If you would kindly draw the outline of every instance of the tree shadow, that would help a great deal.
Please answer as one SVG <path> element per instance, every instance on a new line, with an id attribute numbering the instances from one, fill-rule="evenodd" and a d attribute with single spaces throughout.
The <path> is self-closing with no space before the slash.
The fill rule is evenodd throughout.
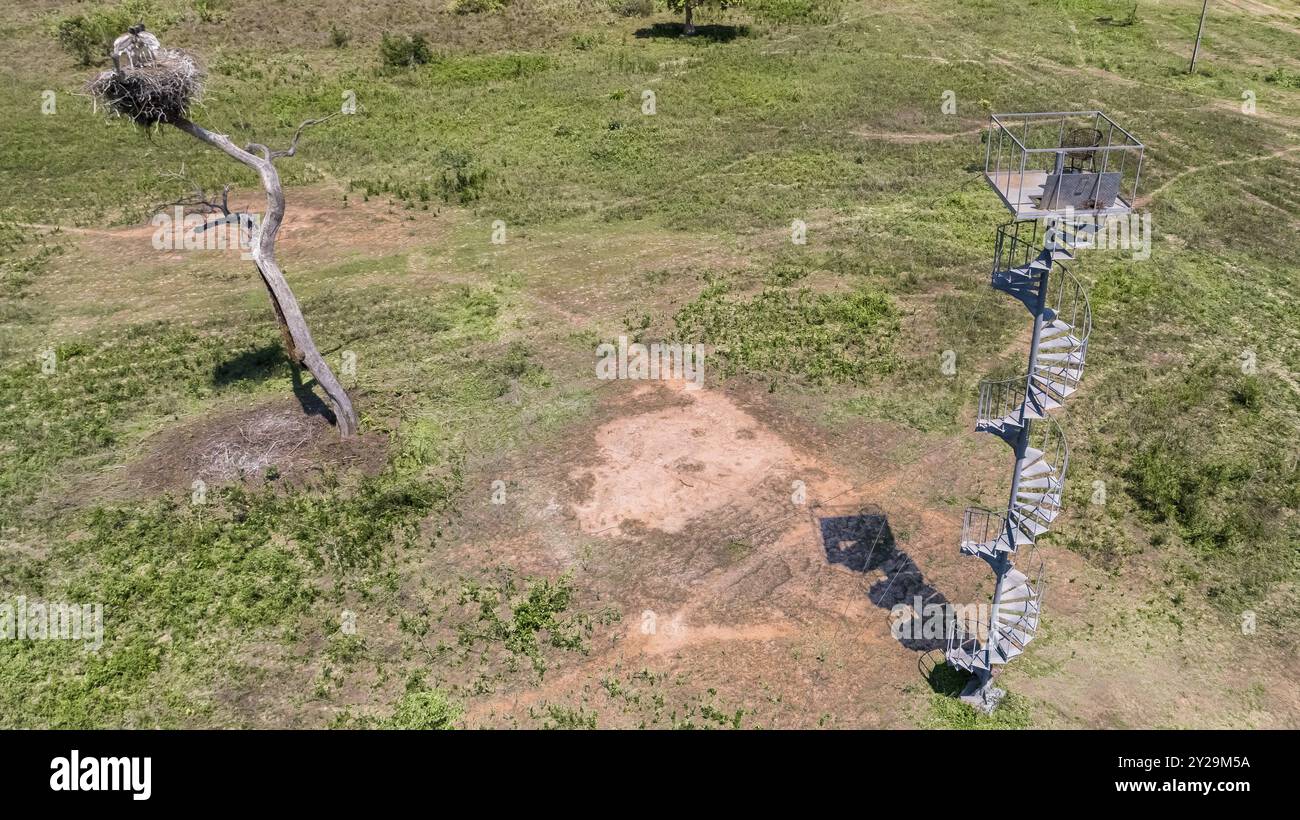
<path id="1" fill-rule="evenodd" d="M 878 510 L 855 508 L 853 513 L 819 518 L 819 527 L 827 561 L 864 575 L 877 569 L 884 575 L 867 589 L 868 599 L 879 608 L 890 610 L 901 603 L 915 609 L 910 626 L 893 632 L 903 647 L 922 652 L 945 648 L 950 609 L 947 598 L 927 582 L 914 560 L 898 547 L 886 516 Z M 927 607 L 939 607 L 940 621 L 922 615 Z"/>
<path id="2" fill-rule="evenodd" d="M 304 381 L 304 369 L 296 363 L 289 361 L 281 344 L 276 342 L 248 350 L 214 366 L 212 380 L 215 386 L 225 386 L 243 381 L 263 381 L 277 376 L 285 365 L 289 367 L 292 392 L 299 403 L 304 414 L 308 416 L 320 416 L 332 425 L 336 425 L 337 419 L 331 408 L 314 392 L 315 380 Z"/>
<path id="3" fill-rule="evenodd" d="M 696 26 L 694 34 L 689 37 L 715 42 L 730 42 L 739 37 L 749 36 L 749 28 L 745 25 L 706 24 Z M 656 38 L 679 38 L 686 37 L 684 23 L 672 23 L 661 22 L 636 30 L 635 35 L 638 39 Z"/>
<path id="4" fill-rule="evenodd" d="M 333 426 L 337 426 L 337 419 L 331 408 L 312 389 L 317 382 L 313 379 L 309 382 L 303 382 L 303 368 L 295 363 L 291 363 L 291 376 L 293 387 L 293 393 L 298 400 L 304 413 L 309 416 L 316 415 L 320 416 Z"/>
<path id="5" fill-rule="evenodd" d="M 212 383 L 217 387 L 225 386 L 242 381 L 263 381 L 276 375 L 287 362 L 281 345 L 277 342 L 246 350 L 214 366 L 213 370 Z"/>

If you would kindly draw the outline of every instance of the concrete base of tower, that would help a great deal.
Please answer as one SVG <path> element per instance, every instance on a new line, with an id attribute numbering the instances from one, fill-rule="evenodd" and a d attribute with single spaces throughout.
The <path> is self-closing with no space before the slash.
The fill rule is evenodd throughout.
<path id="1" fill-rule="evenodd" d="M 959 697 L 961 701 L 986 714 L 991 714 L 997 707 L 1005 696 L 1005 690 L 993 686 L 991 677 L 984 679 L 977 677 L 971 680 L 964 689 Z"/>

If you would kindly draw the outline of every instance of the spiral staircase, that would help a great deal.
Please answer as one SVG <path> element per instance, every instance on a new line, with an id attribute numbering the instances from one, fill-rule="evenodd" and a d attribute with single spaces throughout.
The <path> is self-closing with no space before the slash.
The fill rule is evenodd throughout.
<path id="1" fill-rule="evenodd" d="M 1086 291 L 1065 265 L 1091 241 L 1097 225 L 1089 218 L 1052 216 L 1043 220 L 1015 220 L 999 228 L 991 286 L 1021 302 L 1031 315 L 1032 329 L 1028 366 L 1022 377 L 981 382 L 975 430 L 995 434 L 1012 449 L 1015 459 L 1009 500 L 1005 510 L 966 509 L 959 552 L 984 559 L 997 577 L 988 617 L 954 621 L 944 655 L 951 666 L 974 674 L 961 699 L 988 712 L 993 710 L 1004 693 L 991 685 L 998 668 L 1023 652 L 1038 632 L 1045 581 L 1043 561 L 1035 547 L 1060 513 L 1069 454 L 1067 440 L 1056 416 L 1079 386 L 1083 374 L 1091 325 L 1091 314 Z"/>
<path id="2" fill-rule="evenodd" d="M 1078 389 L 1084 372 L 1092 320 L 1087 293 L 1068 268 L 1082 248 L 1093 246 L 1099 226 L 1109 218 L 1131 214 L 1141 176 L 1145 147 L 1140 140 L 1100 110 L 992 114 L 983 138 L 985 149 L 984 178 L 1013 217 L 998 229 L 991 287 L 1020 302 L 1030 314 L 1032 329 L 1027 368 L 1014 378 L 982 381 L 975 430 L 996 435 L 1013 450 L 1014 464 L 1008 501 L 1002 509 L 968 508 L 964 516 L 959 552 L 982 559 L 995 574 L 994 590 L 990 610 L 972 618 L 969 609 L 950 621 L 944 658 L 951 666 L 973 674 L 961 699 L 985 711 L 993 711 L 1004 692 L 991 686 L 995 675 L 1006 663 L 1024 652 L 1039 631 L 1046 576 L 1036 545 L 1059 517 L 1070 451 L 1059 418 L 1067 401 Z"/>

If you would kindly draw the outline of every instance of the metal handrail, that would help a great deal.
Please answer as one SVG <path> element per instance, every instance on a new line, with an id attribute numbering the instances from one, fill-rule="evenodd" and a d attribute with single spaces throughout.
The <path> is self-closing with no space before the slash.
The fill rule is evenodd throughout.
<path id="1" fill-rule="evenodd" d="M 1128 147 L 1145 147 L 1141 141 L 1101 110 L 1088 110 L 1086 111 L 1043 112 L 1004 112 L 990 115 L 992 121 L 1005 128 L 1006 124 L 1003 119 L 1019 118 L 1028 120 L 1033 119 L 1049 119 L 1067 117 L 1099 117 L 1134 142 Z"/>
<path id="2" fill-rule="evenodd" d="M 962 533 L 962 543 L 968 543 L 985 544 L 996 541 L 998 536 L 1005 530 L 1005 515 L 987 508 L 971 506 L 967 508 L 964 513 Z M 976 531 L 979 535 L 978 539 L 971 537 Z M 1011 551 L 1015 552 L 1015 546 L 1013 542 Z"/>
<path id="3" fill-rule="evenodd" d="M 1025 266 L 1039 257 L 1043 251 L 1039 235 L 1039 224 L 1037 220 L 1016 220 L 1004 224 L 998 227 L 993 274 Z"/>
<path id="4" fill-rule="evenodd" d="M 1038 607 L 1038 616 L 1041 620 L 1042 606 L 1042 601 L 1045 590 L 1045 562 L 1039 555 L 1035 546 L 1031 544 L 1018 556 L 1021 564 L 1037 569 L 1036 575 L 1031 580 L 1031 572 L 1025 572 L 1026 582 L 1032 594 L 1028 600 Z M 1012 623 L 1005 625 L 998 624 L 993 627 L 997 632 L 1010 631 L 1025 625 L 1020 631 L 1029 632 L 1031 636 L 1037 633 L 1037 624 L 1032 629 L 1028 628 L 1028 606 L 1024 612 Z M 1019 644 L 1023 648 L 1028 642 Z"/>
<path id="5" fill-rule="evenodd" d="M 979 405 L 977 413 L 977 421 L 986 422 L 996 421 L 1010 416 L 1013 411 L 1022 407 L 1027 397 L 1027 385 L 1025 376 L 1017 376 L 1008 379 L 992 380 L 982 380 L 979 384 Z"/>
<path id="6" fill-rule="evenodd" d="M 1007 134 L 1023 150 L 1027 150 L 1025 146 L 1006 125 L 999 120 L 997 115 L 992 115 L 991 120 L 997 124 L 998 128 Z"/>
<path id="7" fill-rule="evenodd" d="M 1045 307 L 1051 308 L 1056 315 L 1060 316 L 1068 293 L 1070 297 L 1069 302 L 1070 318 L 1067 322 L 1082 333 L 1071 333 L 1081 341 L 1080 349 L 1081 353 L 1086 352 L 1087 342 L 1090 335 L 1092 318 L 1089 299 L 1087 291 L 1066 265 L 1057 260 L 1053 266 L 1065 275 L 1059 278 L 1049 278 L 1048 291 Z M 1083 318 L 1080 324 L 1080 314 Z"/>
<path id="8" fill-rule="evenodd" d="M 999 113 L 991 114 L 984 172 L 1007 206 L 1016 214 L 1037 213 L 1055 208 L 1030 207 L 1023 194 L 1027 172 L 1059 174 L 1071 156 L 1090 155 L 1100 161 L 1101 170 L 1095 171 L 1097 190 L 1101 188 L 1102 174 L 1119 173 L 1121 181 L 1115 202 L 1104 206 L 1132 209 L 1142 170 L 1145 148 L 1144 143 L 1101 111 Z M 1090 119 L 1094 130 L 1105 134 L 1099 145 L 1085 146 L 1062 144 L 1066 123 L 1071 120 Z M 1047 144 L 1037 129 L 1054 120 L 1060 120 L 1061 129 L 1053 129 L 1056 145 Z M 1013 198 L 1003 188 L 1022 192 Z M 1132 173 L 1132 186 L 1122 181 Z M 1003 135 L 1010 138 L 1011 145 L 1005 145 Z M 1017 152 L 1021 162 L 1014 162 Z M 1054 161 L 1040 158 L 1055 157 Z M 997 144 L 994 149 L 995 131 Z"/>
<path id="9" fill-rule="evenodd" d="M 961 620 L 954 619 L 947 638 L 946 653 L 952 652 L 956 649 L 970 654 L 972 658 L 982 651 L 987 652 L 988 646 L 987 638 L 980 638 L 981 631 L 987 635 L 987 625 L 978 619 L 967 616 Z M 990 668 L 992 663 L 986 663 Z"/>
<path id="10" fill-rule="evenodd" d="M 1030 431 L 1029 446 L 1044 453 L 1044 458 L 1053 468 L 1059 492 L 1063 492 L 1068 467 L 1069 455 L 1068 441 L 1061 425 L 1053 415 L 1048 415 L 1043 419 L 1032 424 Z M 1043 507 L 1040 503 L 1035 509 Z"/>

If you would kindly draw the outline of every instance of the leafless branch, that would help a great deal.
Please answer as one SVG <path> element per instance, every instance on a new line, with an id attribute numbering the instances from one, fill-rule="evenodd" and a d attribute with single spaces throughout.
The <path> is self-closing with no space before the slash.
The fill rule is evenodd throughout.
<path id="1" fill-rule="evenodd" d="M 261 154 L 263 159 L 271 160 L 283 157 L 290 157 L 295 156 L 298 143 L 304 131 L 309 127 L 323 123 L 337 116 L 342 112 L 334 112 L 323 117 L 307 120 L 300 124 L 296 131 L 288 148 L 281 150 L 272 150 L 260 143 L 251 143 L 245 146 L 245 150 L 251 153 L 255 152 Z"/>
<path id="2" fill-rule="evenodd" d="M 162 203 L 155 207 L 157 211 L 179 206 L 189 212 L 206 213 L 213 214 L 218 213 L 225 217 L 230 217 L 229 194 L 234 186 L 228 183 L 223 186 L 219 196 L 210 196 L 202 186 L 195 183 L 186 175 L 183 166 L 180 172 L 167 172 L 163 176 L 168 179 L 173 179 L 192 189 L 191 193 L 175 200 Z"/>

